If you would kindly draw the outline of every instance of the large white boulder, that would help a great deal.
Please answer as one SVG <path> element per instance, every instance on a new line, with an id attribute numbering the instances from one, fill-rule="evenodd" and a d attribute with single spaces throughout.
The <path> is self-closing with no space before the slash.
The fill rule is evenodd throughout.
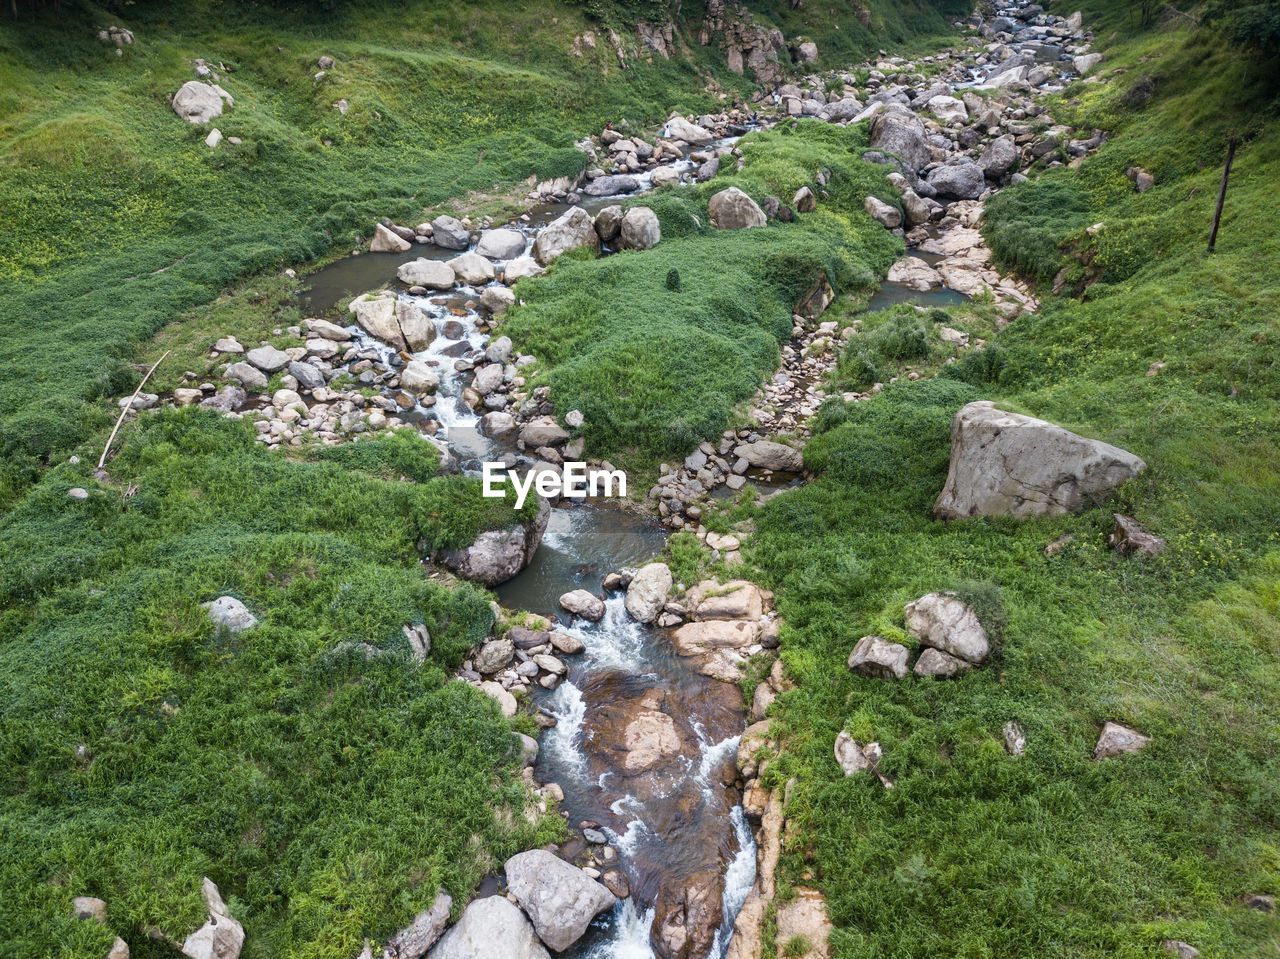
<path id="1" fill-rule="evenodd" d="M 528 565 L 540 543 L 550 517 L 550 508 L 546 501 L 540 498 L 538 512 L 533 520 L 502 529 L 488 531 L 481 534 L 468 546 L 443 552 L 440 558 L 445 565 L 462 578 L 488 586 L 495 586 L 513 577 Z"/>
<path id="2" fill-rule="evenodd" d="M 925 137 L 924 127 L 918 117 L 905 107 L 893 105 L 874 116 L 870 130 L 870 146 L 872 150 L 893 154 L 901 160 L 911 173 L 917 172 L 930 161 L 931 157 Z"/>
<path id="3" fill-rule="evenodd" d="M 754 467 L 778 471 L 797 472 L 803 470 L 803 455 L 801 450 L 773 441 L 762 440 L 752 443 L 742 444 L 735 448 L 735 455 L 745 459 Z"/>
<path id="4" fill-rule="evenodd" d="M 647 250 L 658 244 L 661 239 L 661 229 L 659 219 L 652 209 L 645 207 L 633 207 L 622 217 L 620 225 L 620 248 L 632 250 Z"/>
<path id="5" fill-rule="evenodd" d="M 616 904 L 615 896 L 579 868 L 542 849 L 535 849 L 514 856 L 504 865 L 508 889 L 529 917 L 538 935 L 545 944 L 557 952 L 563 951 L 580 939 L 595 916 Z"/>
<path id="6" fill-rule="evenodd" d="M 234 101 L 230 94 L 217 85 L 192 80 L 185 83 L 172 97 L 172 107 L 175 113 L 192 124 L 204 124 L 223 113 L 224 103 L 228 106 L 234 106 Z"/>
<path id="7" fill-rule="evenodd" d="M 520 909 L 502 896 L 493 896 L 471 902 L 455 925 L 445 933 L 428 954 L 429 959 L 532 959 L 550 959 L 549 953 L 536 936 L 532 925 Z"/>
<path id="8" fill-rule="evenodd" d="M 479 285 L 493 280 L 495 275 L 493 263 L 485 257 L 473 252 L 466 252 L 452 259 L 447 264 L 460 282 L 472 285 Z"/>
<path id="9" fill-rule="evenodd" d="M 600 247 L 600 242 L 591 214 L 579 207 L 573 207 L 547 226 L 538 235 L 532 249 L 533 256 L 541 266 L 546 266 L 564 254 L 586 246 L 598 255 Z"/>
<path id="10" fill-rule="evenodd" d="M 766 214 L 749 196 L 737 187 L 730 187 L 712 196 L 707 207 L 711 225 L 718 229 L 744 229 L 764 226 L 767 222 Z"/>
<path id="11" fill-rule="evenodd" d="M 906 627 L 922 645 L 937 649 L 970 663 L 977 665 L 984 661 L 990 650 L 990 643 L 986 632 L 974 611 L 956 596 L 947 593 L 933 592 L 907 604 L 904 609 Z"/>
<path id="12" fill-rule="evenodd" d="M 521 256 L 525 250 L 526 240 L 524 235 L 516 230 L 504 228 L 482 231 L 475 252 L 481 256 L 498 261 L 506 261 Z"/>
<path id="13" fill-rule="evenodd" d="M 679 140 L 694 146 L 702 146 L 710 143 L 713 139 L 713 135 L 706 129 L 678 115 L 671 118 L 666 125 L 665 132 L 666 139 Z"/>
<path id="14" fill-rule="evenodd" d="M 655 621 L 667 601 L 674 582 L 672 573 L 665 563 L 655 562 L 642 567 L 633 577 L 628 587 L 625 602 L 626 611 L 638 621 L 644 623 L 651 623 Z"/>
<path id="15" fill-rule="evenodd" d="M 370 252 L 379 253 L 400 253 L 407 252 L 411 247 L 410 242 L 382 224 L 376 224 L 374 235 L 370 243 Z"/>
<path id="16" fill-rule="evenodd" d="M 1122 483 L 1140 474 L 1147 466 L 1142 459 L 1122 449 L 1097 440 L 1087 439 L 1049 422 L 997 409 L 992 402 L 981 401 L 968 404 L 957 413 L 952 423 L 950 467 L 946 483 L 935 504 L 934 516 L 950 520 L 978 516 L 1050 516 L 1080 511 L 1103 499 Z"/>
<path id="17" fill-rule="evenodd" d="M 397 271 L 398 278 L 408 285 L 444 290 L 451 289 L 456 279 L 453 268 L 443 261 L 426 258 L 420 258 L 400 265 Z"/>

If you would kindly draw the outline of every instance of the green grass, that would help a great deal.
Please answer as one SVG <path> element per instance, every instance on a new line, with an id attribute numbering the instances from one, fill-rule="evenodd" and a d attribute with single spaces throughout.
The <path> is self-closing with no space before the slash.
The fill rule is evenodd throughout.
<path id="1" fill-rule="evenodd" d="M 1280 177 L 1280 130 L 1253 107 L 1237 61 L 1202 38 L 1172 32 L 1106 40 L 1109 68 L 1127 71 L 1111 83 L 1072 88 L 1063 99 L 1079 123 L 1108 127 L 1113 140 L 1079 169 L 1052 172 L 989 203 L 987 231 L 998 254 L 1044 279 L 1066 262 L 1059 241 L 1081 239 L 1080 226 L 1105 221 L 1094 260 L 1100 275 L 1083 300 L 1052 297 L 929 381 L 899 384 L 863 404 L 826 406 L 805 460 L 820 478 L 749 512 L 759 530 L 746 546 L 748 562 L 776 592 L 783 619 L 782 656 L 800 686 L 773 707 L 787 747 L 770 774 L 778 785 L 794 777 L 783 875 L 792 883 L 816 881 L 828 896 L 836 957 L 1152 957 L 1166 938 L 1188 940 L 1206 956 L 1276 956 L 1280 941 L 1278 918 L 1243 907 L 1244 894 L 1280 892 L 1280 802 L 1276 739 L 1280 723 L 1280 542 L 1275 522 L 1280 495 L 1280 369 L 1276 364 L 1280 279 L 1274 184 Z M 951 417 L 962 404 L 988 398 L 1134 450 L 1151 468 L 1104 508 L 1057 520 L 934 522 L 929 510 L 946 477 Z M 884 683 L 853 676 L 844 662 L 856 639 L 872 632 L 906 642 L 902 604 L 938 588 L 981 598 L 987 620 L 1003 619 L 1000 649 L 990 665 L 957 681 Z M 872 344 L 879 377 L 922 364 L 906 314 L 874 320 L 849 344 L 840 372 L 856 380 L 859 352 Z M 890 793 L 869 777 L 844 779 L 830 751 L 839 730 L 882 743 Z M 1170 544 L 1158 559 L 1125 560 L 1106 548 L 1111 509 L 1129 512 Z M 1203 251 L 1226 130 L 1254 130 L 1237 157 L 1217 255 Z M 1091 746 L 1106 719 L 1133 725 L 1155 738 L 1139 755 L 1094 764 Z M 1138 64 L 1166 78 L 1144 109 L 1116 107 Z M 1008 757 L 999 742 L 1007 720 L 1020 721 L 1029 738 L 1025 757 Z M 1157 173 L 1157 188 L 1139 197 L 1123 174 L 1135 162 Z M 1065 532 L 1075 539 L 1053 558 L 1043 548 Z"/>
<path id="2" fill-rule="evenodd" d="M 866 132 L 803 120 L 742 140 L 746 168 L 697 187 L 679 188 L 635 201 L 654 208 L 663 223 L 663 241 L 650 251 L 617 254 L 604 260 L 562 260 L 549 275 L 518 286 L 524 304 L 509 311 L 503 327 L 521 349 L 539 356 L 541 372 L 562 412 L 576 408 L 585 413 L 588 447 L 593 453 L 644 462 L 685 452 L 699 441 L 715 437 L 732 422 L 737 406 L 749 398 L 777 366 L 779 344 L 790 337 L 793 307 L 824 272 L 839 291 L 869 290 L 901 250 L 901 243 L 863 213 L 862 200 L 868 191 L 883 188 L 883 170 L 860 160 Z M 759 201 L 769 194 L 789 202 L 798 187 L 812 184 L 822 168 L 833 174 L 817 212 L 798 216 L 798 220 L 740 232 L 710 229 L 705 208 L 709 195 L 736 185 Z M 678 272 L 678 290 L 667 278 Z"/>

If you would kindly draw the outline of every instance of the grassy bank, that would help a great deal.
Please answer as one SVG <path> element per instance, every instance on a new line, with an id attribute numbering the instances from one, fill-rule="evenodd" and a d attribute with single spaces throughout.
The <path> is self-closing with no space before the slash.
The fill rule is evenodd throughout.
<path id="1" fill-rule="evenodd" d="M 701 185 L 672 189 L 634 202 L 654 208 L 662 221 L 663 241 L 652 250 L 558 264 L 550 276 L 519 285 L 517 294 L 527 302 L 511 311 L 503 327 L 519 347 L 540 357 L 540 379 L 550 384 L 560 410 L 580 409 L 585 414 L 590 453 L 643 462 L 666 456 L 682 457 L 701 440 L 717 437 L 778 364 L 780 344 L 790 337 L 792 309 L 823 273 L 842 292 L 871 289 L 903 246 L 862 211 L 866 193 L 884 189 L 882 168 L 861 161 L 866 131 L 801 120 L 743 139 L 744 169 L 728 171 Z M 735 185 L 759 201 L 771 195 L 789 203 L 799 186 L 817 187 L 816 178 L 824 168 L 831 174 L 816 212 L 797 215 L 797 221 L 737 232 L 710 228 L 705 205 L 712 194 Z"/>
<path id="2" fill-rule="evenodd" d="M 1002 259 L 1046 280 L 1067 265 L 1071 286 L 1088 286 L 1083 298 L 1053 297 L 931 381 L 898 384 L 864 404 L 828 406 L 805 458 L 819 479 L 758 509 L 748 559 L 780 595 L 784 660 L 801 685 L 774 707 L 789 746 L 771 774 L 779 785 L 794 777 L 784 872 L 793 884 L 817 883 L 829 897 L 835 957 L 1143 957 L 1159 955 L 1162 939 L 1185 939 L 1207 956 L 1276 956 L 1280 935 L 1276 916 L 1245 907 L 1245 895 L 1280 893 L 1276 731 L 1280 726 L 1280 550 L 1275 521 L 1280 500 L 1280 371 L 1275 363 L 1280 284 L 1274 184 L 1280 176 L 1280 136 L 1247 61 L 1202 37 L 1163 27 L 1157 33 L 1103 37 L 1105 83 L 1076 86 L 1055 109 L 1078 124 L 1111 130 L 1112 141 L 1077 170 L 1063 168 L 1001 195 L 988 206 L 988 236 Z M 1105 508 L 1062 519 L 938 523 L 929 510 L 946 477 L 951 416 L 965 401 L 987 398 L 1134 450 L 1151 468 Z M 971 597 L 1000 643 L 993 663 L 956 681 L 887 683 L 853 676 L 844 663 L 857 638 L 874 633 L 913 645 L 903 627 L 903 603 L 939 588 Z M 936 367 L 930 329 L 944 317 L 924 317 L 922 354 L 875 323 L 852 341 L 841 370 L 851 385 L 865 380 L 860 354 L 871 348 L 878 378 L 913 366 Z M 1129 512 L 1170 544 L 1158 559 L 1124 560 L 1105 547 L 1112 508 Z M 869 777 L 844 779 L 831 754 L 839 730 L 882 744 L 891 793 Z M 1248 130 L 1250 137 L 1238 154 L 1216 256 L 1204 252 L 1226 134 Z M 1106 719 L 1133 725 L 1155 739 L 1137 755 L 1095 764 L 1091 746 Z M 1001 726 L 1011 719 L 1027 730 L 1027 755 L 1012 759 L 1000 745 Z M 1135 163 L 1155 173 L 1157 187 L 1139 196 L 1124 173 Z M 1144 74 L 1158 78 L 1150 99 L 1129 92 Z M 1075 538 L 1053 557 L 1043 547 L 1066 533 Z"/>

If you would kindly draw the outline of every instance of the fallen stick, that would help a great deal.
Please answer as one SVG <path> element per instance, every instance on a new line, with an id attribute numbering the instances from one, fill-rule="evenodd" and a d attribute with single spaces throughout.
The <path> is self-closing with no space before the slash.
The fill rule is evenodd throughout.
<path id="1" fill-rule="evenodd" d="M 132 407 L 132 403 L 137 397 L 151 375 L 171 351 L 166 350 L 164 354 L 154 363 L 144 376 L 131 396 L 128 403 L 124 405 L 118 418 L 109 436 L 101 456 L 97 464 L 97 469 L 101 470 L 104 465 L 113 441 L 126 415 Z"/>

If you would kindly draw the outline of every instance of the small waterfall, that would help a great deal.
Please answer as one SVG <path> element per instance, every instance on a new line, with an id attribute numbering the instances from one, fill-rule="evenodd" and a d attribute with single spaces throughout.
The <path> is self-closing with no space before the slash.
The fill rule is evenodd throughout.
<path id="1" fill-rule="evenodd" d="M 709 959 L 722 959 L 728 948 L 736 918 L 755 883 L 757 854 L 756 845 L 742 806 L 737 804 L 731 812 L 731 820 L 739 846 L 739 851 L 726 870 L 724 880 L 722 924 L 716 935 Z"/>
<path id="2" fill-rule="evenodd" d="M 650 944 L 650 932 L 655 914 L 652 908 L 640 912 L 632 899 L 626 899 L 616 908 L 612 918 L 613 925 L 612 936 L 606 941 L 598 944 L 585 954 L 584 959 L 653 959 L 654 954 Z"/>
<path id="3" fill-rule="evenodd" d="M 586 761 L 579 747 L 586 707 L 581 691 L 570 681 L 562 682 L 546 701 L 546 707 L 557 720 L 557 724 L 543 733 L 540 748 L 563 769 L 568 773 L 581 776 L 585 769 Z"/>
<path id="4" fill-rule="evenodd" d="M 596 624 L 577 619 L 569 626 L 561 629 L 582 641 L 585 646 L 585 657 L 593 669 L 645 672 L 648 667 L 645 652 L 647 641 L 645 627 L 631 618 L 625 610 L 625 594 L 616 592 L 605 600 L 605 616 Z"/>

